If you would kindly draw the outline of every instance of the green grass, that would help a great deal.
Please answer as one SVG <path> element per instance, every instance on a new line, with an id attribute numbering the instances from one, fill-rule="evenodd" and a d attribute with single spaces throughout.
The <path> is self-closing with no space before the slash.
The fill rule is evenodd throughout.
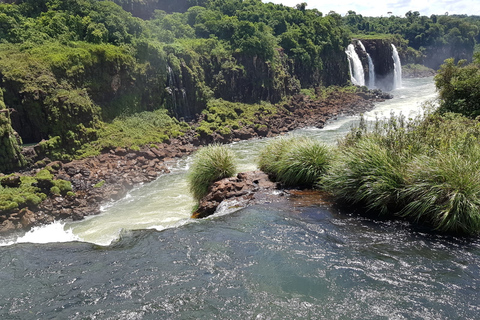
<path id="1" fill-rule="evenodd" d="M 301 186 L 312 187 L 315 183 L 327 170 L 333 158 L 332 152 L 324 145 L 318 141 L 305 137 L 300 137 L 291 136 L 287 137 L 283 137 L 273 140 L 260 152 L 258 162 L 260 169 L 268 174 L 277 181 L 282 183 L 287 186 Z"/>
<path id="2" fill-rule="evenodd" d="M 236 171 L 236 166 L 234 162 L 234 155 L 232 151 L 225 146 L 216 144 L 212 144 L 198 150 L 194 155 L 194 159 L 189 171 L 188 176 L 189 188 L 194 198 L 199 201 L 201 199 L 206 195 L 211 184 L 216 181 L 224 178 L 233 176 Z"/>
<path id="3" fill-rule="evenodd" d="M 273 114 L 277 113 L 277 106 L 268 103 L 254 104 L 248 104 L 226 101 L 222 99 L 215 99 L 208 102 L 206 108 L 201 112 L 204 116 L 204 120 L 200 122 L 196 129 L 198 133 L 202 134 L 203 133 L 208 135 L 217 132 L 221 134 L 229 134 L 232 130 L 236 130 L 249 125 L 253 125 L 260 117 L 264 117 Z"/>
<path id="4" fill-rule="evenodd" d="M 161 109 L 151 112 L 143 112 L 128 116 L 119 117 L 110 123 L 104 124 L 103 128 L 98 131 L 98 139 L 83 146 L 79 153 L 79 157 L 84 157 L 97 154 L 104 149 L 112 149 L 119 147 L 134 149 L 140 149 L 140 147 L 154 143 L 161 143 L 171 138 L 180 136 L 190 128 L 185 122 L 181 122 L 169 116 L 166 110 Z"/>
<path id="5" fill-rule="evenodd" d="M 404 216 L 409 217 L 417 221 L 426 221 L 441 231 L 457 233 L 475 234 L 480 232 L 480 147 L 477 146 L 475 151 L 470 155 L 463 155 L 457 152 L 440 153 L 433 157 L 421 157 L 412 162 L 409 169 L 409 183 L 400 193 L 406 204 L 400 213 Z"/>
<path id="6" fill-rule="evenodd" d="M 8 187 L 6 183 L 2 180 L 12 179 L 15 175 L 11 175 L 0 178 L 0 214 L 9 213 L 13 210 L 26 207 L 33 208 L 46 199 L 48 194 L 66 195 L 70 193 L 73 197 L 71 182 L 59 179 L 53 179 L 53 175 L 46 169 L 43 170 L 39 171 L 35 177 L 17 175 L 15 176 L 19 176 L 19 184 L 13 187 Z"/>
<path id="7" fill-rule="evenodd" d="M 370 127 L 364 122 L 350 133 L 339 145 L 339 155 L 329 171 L 320 181 L 320 186 L 334 195 L 338 200 L 363 206 L 369 210 L 392 216 L 402 216 L 418 222 L 425 223 L 442 232 L 471 235 L 480 233 L 480 123 L 458 115 L 448 114 L 443 116 L 435 114 L 428 114 L 407 122 L 404 117 L 392 117 L 385 121 L 376 120 Z"/>

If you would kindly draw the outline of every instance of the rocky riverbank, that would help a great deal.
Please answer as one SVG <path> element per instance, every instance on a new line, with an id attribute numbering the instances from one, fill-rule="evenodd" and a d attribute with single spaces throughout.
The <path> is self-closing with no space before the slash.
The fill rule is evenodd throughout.
<path id="1" fill-rule="evenodd" d="M 357 114 L 371 109 L 375 103 L 392 97 L 379 91 L 369 91 L 357 93 L 344 93 L 336 92 L 329 94 L 326 99 L 314 100 L 302 95 L 293 96 L 289 102 L 279 106 L 277 114 L 257 118 L 255 124 L 231 131 L 227 136 L 214 132 L 209 135 L 198 135 L 194 129 L 179 138 L 172 139 L 166 143 L 151 145 L 138 151 L 134 151 L 121 148 L 107 151 L 97 156 L 65 163 L 59 162 L 52 162 L 47 159 L 37 162 L 37 166 L 22 172 L 23 175 L 34 175 L 47 165 L 55 178 L 71 181 L 73 193 L 67 196 L 52 195 L 38 205 L 0 213 L 0 233 L 6 233 L 18 230 L 27 230 L 31 227 L 52 222 L 59 219 L 82 219 L 86 216 L 100 213 L 101 205 L 109 201 L 121 199 L 134 186 L 154 180 L 160 175 L 169 173 L 169 165 L 174 163 L 177 159 L 191 153 L 200 146 L 214 142 L 224 143 L 260 137 L 270 137 L 303 127 L 312 126 L 321 128 L 329 120 L 341 115 Z M 265 179 L 250 186 L 255 188 L 274 187 L 271 182 L 267 183 Z M 201 115 L 198 120 L 192 124 L 193 129 L 202 119 Z M 35 156 L 31 149 L 29 157 Z M 247 190 L 246 186 L 236 188 Z M 246 192 L 243 196 L 249 197 Z M 198 217 L 205 216 L 199 213 Z"/>

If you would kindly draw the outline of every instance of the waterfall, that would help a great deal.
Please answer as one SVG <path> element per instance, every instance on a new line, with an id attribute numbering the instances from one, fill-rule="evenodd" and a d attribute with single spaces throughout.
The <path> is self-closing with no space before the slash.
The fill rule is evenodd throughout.
<path id="1" fill-rule="evenodd" d="M 372 60 L 370 55 L 366 50 L 362 42 L 359 40 L 358 42 L 363 51 L 366 53 L 368 61 L 369 75 L 368 88 L 370 88 L 370 89 L 375 87 L 375 74 L 373 60 Z"/>
<path id="2" fill-rule="evenodd" d="M 362 64 L 360 59 L 358 55 L 355 50 L 354 44 L 350 44 L 347 48 L 346 52 L 348 59 L 351 77 L 351 80 L 354 85 L 363 86 L 365 85 L 365 78 Z"/>
<path id="3" fill-rule="evenodd" d="M 394 61 L 394 89 L 401 88 L 402 86 L 402 71 L 401 62 L 396 48 L 392 43 L 391 45 L 393 49 L 393 53 L 392 57 Z"/>
<path id="4" fill-rule="evenodd" d="M 175 79 L 173 71 L 171 67 L 167 65 L 168 83 L 167 89 L 170 94 L 172 98 L 174 111 L 176 112 L 177 110 L 176 101 L 177 101 L 176 97 L 176 93 L 177 87 L 176 89 Z"/>

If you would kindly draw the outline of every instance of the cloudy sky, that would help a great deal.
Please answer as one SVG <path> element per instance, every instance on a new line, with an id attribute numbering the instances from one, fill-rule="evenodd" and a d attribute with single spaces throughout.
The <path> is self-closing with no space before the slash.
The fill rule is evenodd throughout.
<path id="1" fill-rule="evenodd" d="M 394 16 L 402 16 L 410 10 L 415 11 L 419 11 L 421 15 L 429 16 L 432 14 L 444 14 L 447 12 L 450 14 L 457 14 L 480 15 L 480 0 L 400 0 L 396 1 L 390 0 L 385 1 L 367 0 L 360 1 L 342 0 L 332 0 L 328 1 L 324 0 L 262 0 L 266 2 L 281 3 L 287 6 L 294 6 L 299 3 L 304 2 L 308 4 L 306 9 L 311 9 L 315 8 L 325 14 L 331 11 L 344 15 L 350 10 L 354 11 L 358 14 L 365 16 L 388 16 L 388 12 L 392 12 Z"/>

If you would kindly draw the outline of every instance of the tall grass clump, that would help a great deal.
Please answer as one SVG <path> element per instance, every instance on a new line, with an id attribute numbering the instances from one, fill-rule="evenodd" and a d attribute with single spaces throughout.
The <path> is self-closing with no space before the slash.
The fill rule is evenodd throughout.
<path id="1" fill-rule="evenodd" d="M 333 163 L 332 168 L 321 180 L 320 184 L 325 190 L 329 191 L 337 197 L 351 204 L 363 204 L 368 210 L 375 210 L 381 213 L 387 213 L 395 207 L 399 200 L 399 191 L 404 184 L 405 174 L 405 168 L 401 158 L 393 154 L 385 147 L 379 144 L 377 140 L 372 137 L 368 138 L 363 138 L 354 145 L 343 149 L 335 162 Z"/>
<path id="2" fill-rule="evenodd" d="M 311 187 L 327 170 L 333 158 L 332 152 L 322 143 L 313 139 L 302 137 L 290 136 L 292 137 L 284 137 L 271 141 L 262 151 L 259 156 L 259 168 L 268 174 L 277 181 L 289 186 L 302 186 Z"/>
<path id="3" fill-rule="evenodd" d="M 442 152 L 433 157 L 422 156 L 416 159 L 410 164 L 408 172 L 409 182 L 401 192 L 401 196 L 406 204 L 401 213 L 404 217 L 409 217 L 417 221 L 422 221 L 434 226 L 437 230 L 451 233 L 464 234 L 476 234 L 480 232 L 480 147 L 477 146 L 471 154 L 462 154 L 454 150 L 447 153 Z"/>
<path id="4" fill-rule="evenodd" d="M 385 120 L 377 120 L 370 124 L 363 122 L 351 131 L 344 140 L 339 143 L 339 154 L 328 173 L 320 180 L 320 185 L 339 199 L 352 204 L 361 205 L 369 210 L 394 216 L 406 217 L 418 222 L 425 223 L 442 232 L 472 235 L 480 233 L 480 122 L 458 115 L 450 114 L 441 115 L 429 113 L 406 122 L 402 116 L 393 116 Z"/>
<path id="5" fill-rule="evenodd" d="M 201 199 L 206 195 L 211 184 L 216 181 L 224 178 L 233 176 L 236 171 L 236 166 L 234 160 L 234 153 L 224 145 L 212 144 L 198 150 L 194 155 L 194 159 L 189 171 L 188 176 L 189 188 L 194 198 L 199 201 Z"/>

